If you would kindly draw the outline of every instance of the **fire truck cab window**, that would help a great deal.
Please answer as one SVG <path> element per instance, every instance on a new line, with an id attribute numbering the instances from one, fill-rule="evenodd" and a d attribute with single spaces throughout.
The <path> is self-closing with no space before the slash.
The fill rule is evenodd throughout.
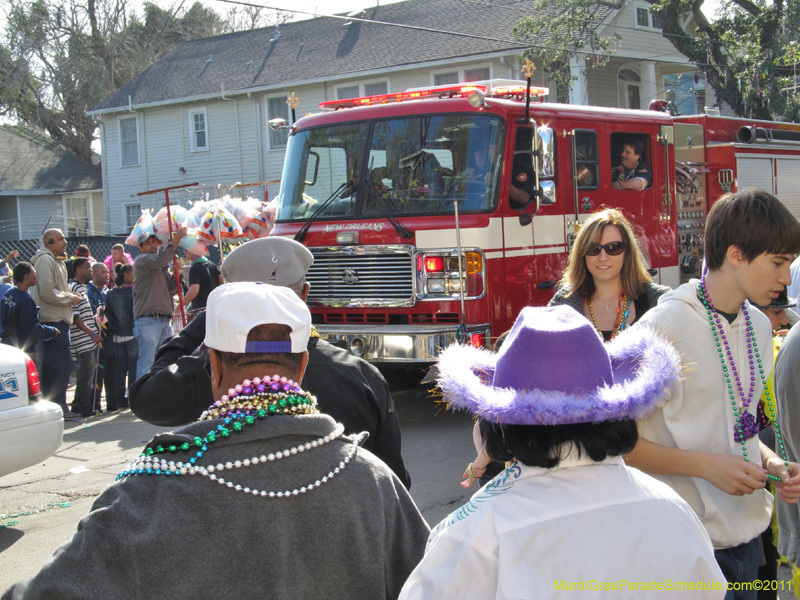
<path id="1" fill-rule="evenodd" d="M 597 189 L 599 185 L 599 161 L 598 138 L 597 133 L 592 130 L 575 130 L 574 142 L 575 144 L 575 163 L 577 183 L 578 189 Z"/>
<path id="2" fill-rule="evenodd" d="M 652 187 L 653 176 L 649 160 L 650 136 L 645 134 L 639 134 L 623 132 L 616 132 L 611 135 L 610 148 L 612 167 L 612 188 L 619 190 L 641 191 Z"/>
<path id="3" fill-rule="evenodd" d="M 364 215 L 433 213 L 452 212 L 457 201 L 461 211 L 488 210 L 496 204 L 498 175 L 500 171 L 503 130 L 502 122 L 495 117 L 479 115 L 448 115 L 415 117 L 374 122 L 367 163 L 368 179 L 362 202 Z"/>
<path id="4" fill-rule="evenodd" d="M 520 127 L 516 133 L 509 194 L 509 200 L 512 208 L 522 208 L 529 204 L 534 195 L 536 179 L 534 175 L 533 149 L 535 130 L 531 127 Z"/>
<path id="5" fill-rule="evenodd" d="M 284 173 L 293 173 L 292 177 L 283 180 L 277 218 L 281 220 L 305 219 L 324 206 L 317 218 L 351 216 L 355 215 L 358 184 L 363 172 L 362 165 L 368 130 L 368 123 L 353 123 L 331 127 L 302 131 L 289 137 L 284 167 Z"/>

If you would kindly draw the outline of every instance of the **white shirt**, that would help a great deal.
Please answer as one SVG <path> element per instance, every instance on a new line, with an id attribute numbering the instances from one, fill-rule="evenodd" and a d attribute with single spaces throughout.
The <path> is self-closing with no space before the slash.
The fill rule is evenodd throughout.
<path id="1" fill-rule="evenodd" d="M 643 316 L 637 325 L 650 327 L 659 332 L 675 346 L 681 356 L 681 381 L 665 404 L 639 422 L 640 436 L 663 446 L 743 457 L 743 446 L 734 440 L 735 419 L 719 355 L 704 306 L 697 296 L 697 280 L 693 280 L 662 296 L 658 304 Z M 744 496 L 728 495 L 704 479 L 681 476 L 653 475 L 674 489 L 691 506 L 703 523 L 716 549 L 735 547 L 748 542 L 762 533 L 769 525 L 774 497 L 763 488 Z M 722 317 L 722 324 L 746 391 L 749 386 L 749 369 L 744 315 L 740 312 L 731 325 Z M 749 306 L 748 310 L 755 332 L 765 375 L 771 374 L 773 363 L 771 326 L 768 318 L 755 307 Z M 745 442 L 749 458 L 755 465 L 761 466 L 761 455 L 758 435 Z M 756 371 L 756 390 L 747 411 L 755 417 L 762 389 L 760 376 Z"/>
<path id="2" fill-rule="evenodd" d="M 800 256 L 792 262 L 790 267 L 792 282 L 787 288 L 788 296 L 794 298 L 800 295 Z"/>
<path id="3" fill-rule="evenodd" d="M 657 597 L 724 598 L 726 582 L 715 560 L 708 536 L 691 508 L 668 486 L 628 466 L 617 456 L 596 464 L 585 455 L 580 459 L 569 456 L 552 470 L 513 464 L 432 530 L 424 558 L 411 574 L 400 595 L 400 600 L 564 598 L 571 591 L 588 598 L 635 599 Z M 650 584 L 680 588 L 681 583 L 697 585 L 701 580 L 706 587 L 721 589 L 701 592 L 649 591 Z"/>

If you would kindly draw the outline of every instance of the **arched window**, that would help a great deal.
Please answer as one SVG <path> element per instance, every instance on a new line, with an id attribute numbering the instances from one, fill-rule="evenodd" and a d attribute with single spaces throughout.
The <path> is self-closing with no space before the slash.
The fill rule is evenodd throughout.
<path id="1" fill-rule="evenodd" d="M 623 67 L 618 70 L 618 79 L 620 99 L 620 107 L 624 108 L 637 109 L 641 109 L 640 90 L 640 86 L 641 78 L 638 72 L 631 68 Z"/>

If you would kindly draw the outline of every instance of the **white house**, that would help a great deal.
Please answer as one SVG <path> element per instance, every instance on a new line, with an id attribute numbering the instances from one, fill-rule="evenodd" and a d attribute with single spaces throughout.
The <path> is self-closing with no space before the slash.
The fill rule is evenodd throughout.
<path id="1" fill-rule="evenodd" d="M 46 226 L 62 229 L 67 237 L 101 235 L 106 233 L 102 183 L 99 171 L 41 133 L 27 127 L 5 125 L 0 127 L 0 186 L 0 241 L 31 239 L 38 239 Z"/>
<path id="2" fill-rule="evenodd" d="M 287 134 L 270 130 L 266 122 L 277 117 L 290 118 L 285 98 L 293 91 L 299 98 L 298 116 L 319 110 L 320 101 L 401 91 L 409 88 L 494 78 L 520 79 L 522 46 L 510 34 L 515 23 L 531 13 L 531 0 L 506 0 L 501 4 L 464 3 L 458 0 L 411 0 L 364 10 L 356 18 L 323 17 L 271 27 L 185 42 L 89 112 L 99 120 L 108 233 L 129 232 L 143 208 L 163 205 L 163 195 L 137 197 L 138 192 L 196 182 L 208 184 L 279 180 Z M 650 101 L 674 90 L 684 112 L 696 113 L 696 102 L 702 103 L 703 82 L 695 83 L 696 69 L 662 37 L 657 18 L 643 0 L 629 0 L 616 8 L 602 7 L 596 26 L 602 35 L 621 35 L 617 54 L 606 67 L 580 79 L 572 91 L 571 103 L 606 106 L 647 108 Z M 535 85 L 548 85 L 540 65 L 534 75 Z M 577 72 L 581 66 L 577 60 L 572 62 Z M 272 185 L 271 196 L 279 190 Z"/>

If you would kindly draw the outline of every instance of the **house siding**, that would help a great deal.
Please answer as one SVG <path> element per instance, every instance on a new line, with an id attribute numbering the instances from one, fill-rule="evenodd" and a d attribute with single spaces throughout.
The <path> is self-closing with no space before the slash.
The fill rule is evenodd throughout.
<path id="1" fill-rule="evenodd" d="M 18 239 L 18 234 L 19 220 L 17 215 L 16 196 L 0 196 L 0 241 L 14 240 Z"/>
<path id="2" fill-rule="evenodd" d="M 21 225 L 21 239 L 39 239 L 49 219 L 48 228 L 64 228 L 63 198 L 61 194 L 57 195 L 27 196 L 20 196 L 19 211 L 19 218 Z"/>

